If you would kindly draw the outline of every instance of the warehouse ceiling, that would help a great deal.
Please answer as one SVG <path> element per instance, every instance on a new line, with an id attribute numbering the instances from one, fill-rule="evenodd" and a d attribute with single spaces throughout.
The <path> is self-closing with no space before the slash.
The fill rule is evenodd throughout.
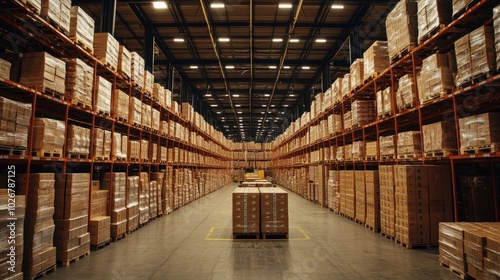
<path id="1" fill-rule="evenodd" d="M 171 89 L 177 102 L 190 102 L 197 111 L 231 140 L 267 142 L 275 138 L 294 120 L 307 110 L 313 96 L 324 91 L 338 77 L 348 72 L 351 59 L 362 56 L 363 51 L 375 40 L 386 40 L 385 27 L 385 18 L 397 1 L 385 0 L 360 1 L 282 0 L 175 0 L 165 1 L 167 9 L 156 9 L 150 1 L 123 1 L 117 0 L 114 36 L 131 51 L 136 51 L 145 56 L 145 34 L 153 34 L 155 43 L 154 70 L 156 81 Z M 81 6 L 95 19 L 97 32 L 99 30 L 101 14 L 101 1 L 91 0 L 73 0 L 71 4 Z"/>

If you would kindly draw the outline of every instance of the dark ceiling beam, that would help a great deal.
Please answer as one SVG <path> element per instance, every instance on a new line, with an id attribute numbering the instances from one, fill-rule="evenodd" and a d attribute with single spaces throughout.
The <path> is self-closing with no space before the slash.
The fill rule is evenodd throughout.
<path id="1" fill-rule="evenodd" d="M 344 5 L 348 6 L 352 5 L 367 4 L 379 4 L 396 3 L 400 0 L 350 0 L 348 1 L 344 1 Z M 117 4 L 151 4 L 152 0 L 117 0 Z M 102 2 L 99 0 L 72 0 L 72 5 L 95 4 L 99 4 Z M 172 0 L 177 3 L 197 5 L 199 4 L 199 0 Z M 276 5 L 276 1 L 271 1 L 266 5 Z M 242 1 L 238 1 L 237 4 L 243 4 Z M 312 5 L 308 3 L 303 6 Z"/>
<path id="2" fill-rule="evenodd" d="M 215 66 L 219 65 L 217 59 L 179 59 L 171 61 L 163 59 L 164 60 L 155 60 L 155 64 L 168 64 L 169 62 L 176 66 L 188 66 L 192 65 Z M 257 65 L 261 64 L 266 66 L 271 65 L 276 65 L 280 62 L 279 59 L 257 59 L 253 58 L 253 64 Z M 230 65 L 246 64 L 250 65 L 250 58 L 246 59 L 221 59 L 223 64 L 232 64 Z M 304 64 L 304 61 L 300 60 L 286 60 L 284 65 L 291 66 L 300 66 Z M 324 66 L 326 61 L 322 60 L 307 60 L 307 64 L 311 66 Z M 340 66 L 350 66 L 349 62 L 345 60 L 338 60 L 330 62 L 331 65 Z"/>
<path id="3" fill-rule="evenodd" d="M 297 79 L 285 78 L 281 78 L 280 81 L 282 83 L 305 84 L 309 84 L 314 83 L 317 79 L 316 80 L 308 79 Z M 233 83 L 250 83 L 251 81 L 249 77 L 227 78 L 226 76 L 225 80 L 228 82 Z M 254 80 L 254 84 L 259 83 L 264 83 L 268 84 L 274 82 L 274 78 L 255 78 L 254 76 L 253 82 Z M 210 78 L 212 84 L 221 83 L 225 82 L 223 78 Z M 189 81 L 194 84 L 195 83 L 202 83 L 206 81 L 202 78 L 194 79 L 193 78 L 189 79 Z"/>
<path id="4" fill-rule="evenodd" d="M 337 23 L 325 23 L 321 26 L 316 25 L 318 24 L 305 22 L 303 23 L 297 23 L 296 28 L 314 28 L 319 27 L 333 29 L 343 29 L 347 27 L 347 24 Z M 249 28 L 251 24 L 247 21 L 232 21 L 230 22 L 214 22 L 212 27 L 234 27 Z M 253 23 L 253 27 L 288 27 L 289 23 L 287 22 L 275 22 L 271 21 L 267 22 L 259 21 Z M 170 22 L 160 22 L 158 23 L 153 23 L 154 27 L 161 28 L 177 28 L 178 24 Z M 183 23 L 183 27 L 192 28 L 202 28 L 207 26 L 204 22 L 190 22 L 188 23 Z"/>

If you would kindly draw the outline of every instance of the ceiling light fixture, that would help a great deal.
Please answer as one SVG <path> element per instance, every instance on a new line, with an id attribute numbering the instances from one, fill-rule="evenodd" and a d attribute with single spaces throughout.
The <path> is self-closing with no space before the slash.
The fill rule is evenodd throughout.
<path id="1" fill-rule="evenodd" d="M 194 65 L 190 66 L 190 69 L 198 69 L 198 66 Z"/>
<path id="2" fill-rule="evenodd" d="M 293 7 L 294 6 L 290 3 L 282 3 L 277 6 L 281 9 L 289 9 Z"/>
<path id="3" fill-rule="evenodd" d="M 264 94 L 265 97 L 269 97 L 271 95 L 269 94 Z"/>
<path id="4" fill-rule="evenodd" d="M 218 111 L 217 114 L 222 114 L 222 112 L 220 111 Z"/>
<path id="5" fill-rule="evenodd" d="M 234 69 L 235 67 L 231 65 L 228 65 L 224 68 L 229 69 Z"/>
<path id="6" fill-rule="evenodd" d="M 330 7 L 333 9 L 344 9 L 344 5 L 338 4 L 334 4 Z"/>
<path id="7" fill-rule="evenodd" d="M 241 107 L 241 105 L 240 104 L 236 104 L 235 107 Z"/>
<path id="8" fill-rule="evenodd" d="M 299 39 L 290 39 L 290 43 L 298 43 L 299 41 Z"/>
<path id="9" fill-rule="evenodd" d="M 209 6 L 212 8 L 216 9 L 220 9 L 225 7 L 225 4 L 223 3 L 213 3 Z"/>
<path id="10" fill-rule="evenodd" d="M 206 97 L 211 97 L 213 95 L 209 93 L 204 95 Z"/>
<path id="11" fill-rule="evenodd" d="M 242 114 L 242 112 L 240 111 L 236 112 L 239 114 Z"/>
<path id="12" fill-rule="evenodd" d="M 238 94 L 234 94 L 233 97 L 240 97 L 240 95 Z"/>
<path id="13" fill-rule="evenodd" d="M 281 38 L 274 38 L 273 37 L 272 42 L 281 42 L 284 40 Z"/>
<path id="14" fill-rule="evenodd" d="M 302 66 L 302 69 L 307 70 L 311 68 L 308 66 Z"/>
<path id="15" fill-rule="evenodd" d="M 182 38 L 174 38 L 174 42 L 184 42 L 184 39 Z"/>
<path id="16" fill-rule="evenodd" d="M 223 38 L 219 38 L 219 42 L 229 42 L 230 40 L 230 38 L 222 37 Z"/>
<path id="17" fill-rule="evenodd" d="M 267 105 L 262 105 L 262 107 L 267 107 Z"/>
<path id="18" fill-rule="evenodd" d="M 157 9 L 167 9 L 167 3 L 164 1 L 153 1 L 152 3 L 154 8 Z"/>
<path id="19" fill-rule="evenodd" d="M 314 41 L 317 43 L 326 43 L 326 39 L 320 38 L 319 38 Z"/>
<path id="20" fill-rule="evenodd" d="M 290 69 L 290 66 L 283 66 L 283 69 Z"/>
<path id="21" fill-rule="evenodd" d="M 212 104 L 209 106 L 213 107 L 217 107 L 219 105 L 215 104 Z"/>
<path id="22" fill-rule="evenodd" d="M 269 69 L 276 69 L 278 67 L 274 66 L 269 66 Z"/>

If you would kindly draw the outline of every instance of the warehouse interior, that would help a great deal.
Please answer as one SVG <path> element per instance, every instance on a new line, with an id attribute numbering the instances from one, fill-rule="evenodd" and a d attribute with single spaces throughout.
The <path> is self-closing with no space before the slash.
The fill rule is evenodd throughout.
<path id="1" fill-rule="evenodd" d="M 170 0 L 166 1 L 124 0 L 0 0 L 0 168 L 0 224 L 0 279 L 307 279 L 500 279 L 500 101 L 500 4 L 493 0 L 374 0 L 367 1 L 303 0 L 276 1 L 258 0 Z"/>

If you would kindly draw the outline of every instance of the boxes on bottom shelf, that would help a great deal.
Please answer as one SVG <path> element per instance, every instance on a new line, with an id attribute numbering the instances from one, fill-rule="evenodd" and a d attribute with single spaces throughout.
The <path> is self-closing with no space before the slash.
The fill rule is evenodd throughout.
<path id="1" fill-rule="evenodd" d="M 26 255 L 24 256 L 25 260 L 23 263 L 23 272 L 25 277 L 34 277 L 47 270 L 52 268 L 56 266 L 56 247 L 52 247 L 52 246 L 38 253 L 33 255 L 30 259 Z"/>
<path id="2" fill-rule="evenodd" d="M 56 254 L 56 260 L 60 262 L 63 262 L 63 266 L 67 265 L 72 261 L 90 252 L 90 234 L 88 233 L 86 234 L 80 238 L 82 243 L 78 246 L 70 249 L 66 251 L 57 251 Z"/>
<path id="3" fill-rule="evenodd" d="M 110 240 L 111 226 L 111 221 L 109 216 L 98 216 L 98 217 L 91 218 L 89 227 L 90 231 L 90 239 L 91 245 L 100 245 Z"/>
<path id="4" fill-rule="evenodd" d="M 127 220 L 124 220 L 124 221 L 117 223 L 112 223 L 111 226 L 111 237 L 114 238 L 119 238 L 124 234 L 127 232 Z"/>

